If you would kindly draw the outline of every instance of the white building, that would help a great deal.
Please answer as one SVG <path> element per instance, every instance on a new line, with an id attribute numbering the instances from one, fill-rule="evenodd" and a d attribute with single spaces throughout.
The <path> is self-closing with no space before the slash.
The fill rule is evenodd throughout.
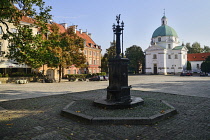
<path id="1" fill-rule="evenodd" d="M 192 53 L 194 54 L 189 54 L 187 55 L 187 59 L 191 64 L 192 72 L 199 73 L 201 72 L 201 64 L 205 61 L 208 56 L 210 56 L 210 53 Z"/>
<path id="2" fill-rule="evenodd" d="M 164 15 L 161 19 L 161 26 L 156 29 L 153 33 L 151 41 L 151 45 L 145 50 L 146 60 L 146 74 L 165 74 L 182 72 L 186 65 L 187 61 L 187 49 L 184 45 L 179 45 L 179 39 L 177 34 L 175 30 L 169 26 L 167 24 L 168 20 Z"/>

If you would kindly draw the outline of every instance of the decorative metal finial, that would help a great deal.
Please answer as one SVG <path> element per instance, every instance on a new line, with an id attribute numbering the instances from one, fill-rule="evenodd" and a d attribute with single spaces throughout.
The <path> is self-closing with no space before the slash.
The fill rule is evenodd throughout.
<path id="1" fill-rule="evenodd" d="M 120 16 L 122 14 L 118 14 L 120 15 L 116 16 L 116 20 L 119 26 Z"/>

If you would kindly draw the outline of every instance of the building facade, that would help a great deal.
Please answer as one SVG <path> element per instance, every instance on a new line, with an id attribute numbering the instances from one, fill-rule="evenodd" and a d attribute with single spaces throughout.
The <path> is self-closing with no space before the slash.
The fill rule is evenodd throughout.
<path id="1" fill-rule="evenodd" d="M 80 37 L 84 39 L 84 54 L 86 57 L 86 63 L 88 66 L 88 68 L 78 68 L 73 65 L 64 68 L 62 72 L 63 76 L 67 74 L 75 74 L 94 73 L 100 73 L 101 71 L 100 67 L 101 65 L 101 50 L 102 52 L 101 46 L 97 45 L 93 40 L 90 33 L 89 34 L 86 32 L 82 32 L 82 30 L 77 31 L 75 25 L 75 34 Z M 0 73 L 6 73 L 19 72 L 24 72 L 28 71 L 29 72 L 30 67 L 24 64 L 20 64 L 14 60 L 11 60 L 6 57 L 6 55 L 9 51 L 8 47 L 9 43 L 8 40 L 6 40 L 2 39 L 3 34 L 6 33 L 6 27 L 4 26 L 0 23 Z M 59 76 L 59 72 L 57 68 L 55 68 L 47 67 L 47 65 L 43 65 L 43 66 L 33 71 L 37 71 L 43 73 L 43 74 L 48 76 L 49 78 L 57 80 Z M 23 17 L 20 22 L 21 25 L 28 25 L 33 24 L 33 19 L 27 17 Z M 54 23 L 58 26 L 60 34 L 66 32 L 67 28 L 67 24 L 65 23 L 60 24 Z M 10 31 L 14 33 L 15 32 L 17 31 L 15 27 L 12 23 L 7 23 Z M 32 30 L 34 35 L 38 33 L 38 28 L 32 27 Z"/>
<path id="2" fill-rule="evenodd" d="M 146 74 L 164 74 L 164 75 L 173 73 L 177 73 L 181 72 L 185 69 L 187 61 L 187 48 L 183 45 L 179 45 L 179 39 L 177 34 L 175 30 L 171 27 L 166 24 L 168 24 L 168 20 L 165 15 L 161 18 L 161 26 L 159 27 L 153 32 L 150 45 L 145 51 L 146 64 L 146 68 L 145 70 Z"/>
<path id="3" fill-rule="evenodd" d="M 205 60 L 209 55 L 210 57 L 210 53 L 192 53 L 194 54 L 189 54 L 187 55 L 187 59 L 191 64 L 192 72 L 199 73 L 201 72 L 201 65 Z"/>

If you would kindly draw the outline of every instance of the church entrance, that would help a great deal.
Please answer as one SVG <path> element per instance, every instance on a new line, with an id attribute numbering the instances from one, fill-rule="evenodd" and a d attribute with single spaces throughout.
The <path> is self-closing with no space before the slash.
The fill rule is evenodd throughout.
<path id="1" fill-rule="evenodd" d="M 154 66 L 153 70 L 154 70 L 153 72 L 156 76 L 157 72 L 157 64 L 154 64 Z"/>

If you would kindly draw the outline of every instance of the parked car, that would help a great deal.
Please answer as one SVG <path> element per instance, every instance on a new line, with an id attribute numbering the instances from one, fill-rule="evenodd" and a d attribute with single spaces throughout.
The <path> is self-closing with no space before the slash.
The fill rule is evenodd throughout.
<path id="1" fill-rule="evenodd" d="M 107 81 L 108 79 L 108 77 L 106 76 L 102 76 L 98 75 L 100 76 L 94 76 L 88 79 L 91 81 Z"/>
<path id="2" fill-rule="evenodd" d="M 210 73 L 206 73 L 202 72 L 201 71 L 200 76 L 210 76 Z"/>
<path id="3" fill-rule="evenodd" d="M 98 76 L 94 76 L 90 78 L 89 77 L 89 81 L 99 81 L 100 79 L 100 77 Z"/>
<path id="4" fill-rule="evenodd" d="M 107 81 L 108 79 L 108 77 L 106 76 L 98 76 L 100 77 L 100 81 Z"/>
<path id="5" fill-rule="evenodd" d="M 182 76 L 192 76 L 194 74 L 192 72 L 188 71 L 184 71 L 179 75 Z"/>

